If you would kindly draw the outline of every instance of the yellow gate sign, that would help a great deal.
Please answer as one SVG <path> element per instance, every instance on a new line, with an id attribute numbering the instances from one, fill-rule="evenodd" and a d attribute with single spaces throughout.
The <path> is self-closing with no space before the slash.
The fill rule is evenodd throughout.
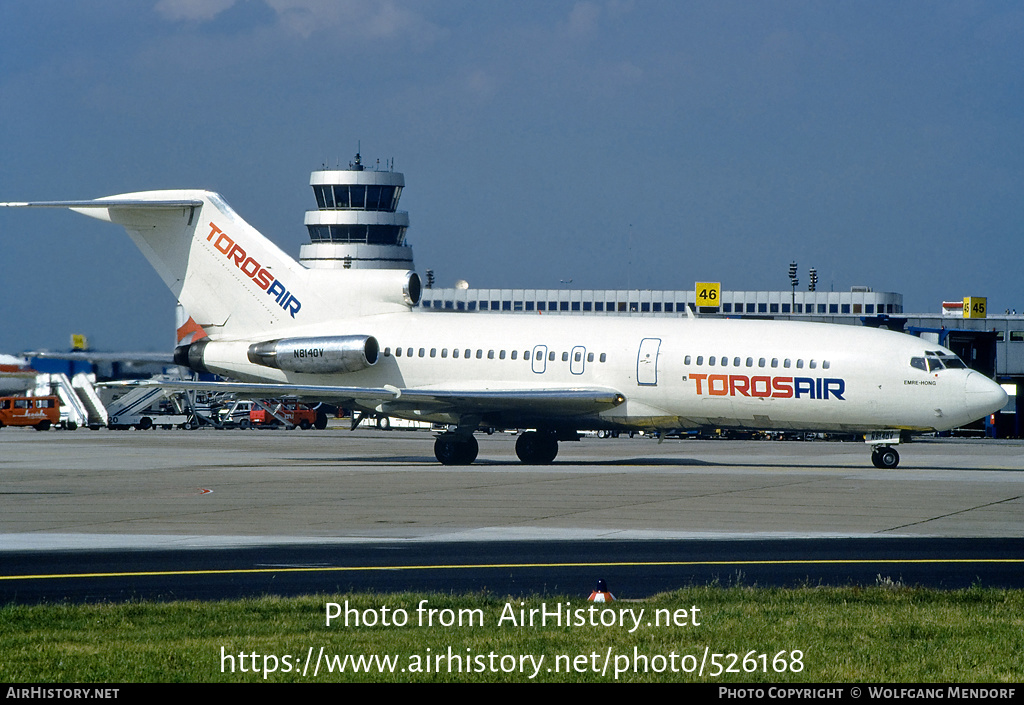
<path id="1" fill-rule="evenodd" d="M 696 306 L 700 307 L 710 308 L 716 308 L 720 307 L 720 282 L 696 282 L 695 287 Z"/>
<path id="2" fill-rule="evenodd" d="M 987 297 L 965 297 L 963 300 L 963 318 L 986 318 Z"/>

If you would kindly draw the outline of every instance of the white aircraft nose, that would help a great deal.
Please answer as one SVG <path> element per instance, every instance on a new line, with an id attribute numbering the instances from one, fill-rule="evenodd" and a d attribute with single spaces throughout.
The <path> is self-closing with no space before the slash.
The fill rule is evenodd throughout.
<path id="1" fill-rule="evenodd" d="M 1003 408 L 1008 400 L 1008 395 L 1000 386 L 987 377 L 980 373 L 972 371 L 967 377 L 965 384 L 966 400 L 966 406 L 976 419 L 995 412 Z"/>

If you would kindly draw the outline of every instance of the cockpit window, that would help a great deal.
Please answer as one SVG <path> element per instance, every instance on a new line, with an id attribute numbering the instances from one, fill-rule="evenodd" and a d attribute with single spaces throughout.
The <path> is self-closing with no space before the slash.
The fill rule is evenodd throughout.
<path id="1" fill-rule="evenodd" d="M 935 371 L 945 369 L 966 369 L 967 367 L 963 361 L 957 356 L 947 351 L 925 351 L 925 359 L 919 358 L 912 358 L 911 365 L 916 368 L 928 371 Z"/>
<path id="2" fill-rule="evenodd" d="M 957 356 L 953 355 L 944 355 L 940 358 L 945 367 L 953 369 L 966 369 L 967 367 L 965 363 Z"/>

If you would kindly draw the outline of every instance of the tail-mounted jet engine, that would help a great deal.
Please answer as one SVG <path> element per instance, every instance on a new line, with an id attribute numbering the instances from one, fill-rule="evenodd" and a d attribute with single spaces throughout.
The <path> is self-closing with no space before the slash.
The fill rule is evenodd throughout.
<path id="1" fill-rule="evenodd" d="M 379 344 L 373 336 L 352 336 L 299 337 L 278 339 L 251 344 L 247 350 L 247 357 L 250 363 L 292 372 L 319 374 L 354 372 L 373 366 L 379 358 Z M 200 372 L 209 372 L 206 358 L 207 346 L 223 344 L 202 340 L 192 344 L 176 347 L 174 354 L 175 363 Z"/>
<path id="2" fill-rule="evenodd" d="M 247 356 L 252 363 L 292 372 L 322 374 L 352 372 L 365 369 L 376 364 L 379 354 L 379 344 L 373 336 L 333 336 L 325 337 L 287 338 L 256 343 L 249 346 Z"/>

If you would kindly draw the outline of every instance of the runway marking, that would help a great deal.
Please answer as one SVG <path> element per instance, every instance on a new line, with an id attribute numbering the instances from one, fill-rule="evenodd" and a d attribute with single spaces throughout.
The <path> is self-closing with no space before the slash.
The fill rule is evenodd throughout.
<path id="1" fill-rule="evenodd" d="M 700 561 L 598 562 L 589 563 L 579 562 L 533 563 L 407 565 L 403 566 L 349 566 L 190 570 L 146 571 L 135 571 L 96 573 L 6 575 L 0 576 L 0 580 L 45 580 L 83 578 L 105 578 L 218 575 L 272 573 L 352 572 L 365 571 L 409 571 L 465 569 L 556 568 L 674 567 L 697 566 L 771 566 L 794 565 L 866 565 L 899 564 L 903 565 L 948 564 L 972 565 L 977 564 L 1024 564 L 1024 558 L 962 559 L 935 558 L 931 559 L 869 559 L 797 560 Z"/>

